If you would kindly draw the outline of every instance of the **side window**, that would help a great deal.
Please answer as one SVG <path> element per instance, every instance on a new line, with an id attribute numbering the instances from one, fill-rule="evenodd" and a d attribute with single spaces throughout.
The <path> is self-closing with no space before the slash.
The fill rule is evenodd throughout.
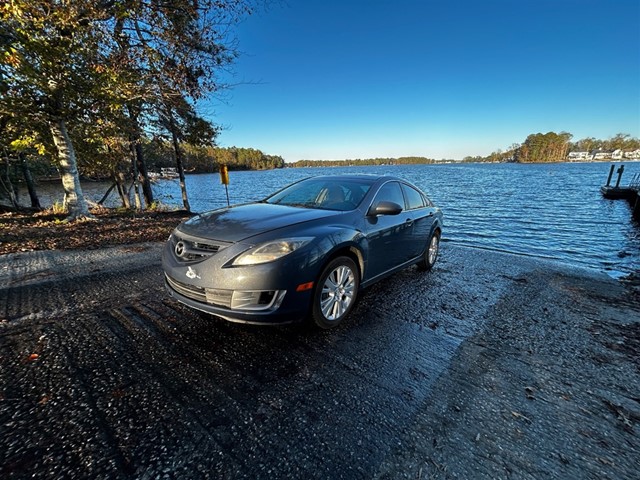
<path id="1" fill-rule="evenodd" d="M 388 201 L 393 202 L 401 206 L 404 211 L 405 207 L 405 203 L 403 195 L 400 186 L 399 182 L 388 182 L 382 186 L 376 195 L 373 205 L 381 201 Z"/>
<path id="2" fill-rule="evenodd" d="M 426 206 L 425 200 L 421 193 L 408 185 L 402 184 L 402 188 L 405 194 L 409 211 L 412 209 L 422 208 Z"/>

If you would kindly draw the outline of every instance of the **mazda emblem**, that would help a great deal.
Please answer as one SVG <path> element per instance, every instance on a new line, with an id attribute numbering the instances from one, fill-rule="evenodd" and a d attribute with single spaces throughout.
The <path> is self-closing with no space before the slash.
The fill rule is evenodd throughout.
<path id="1" fill-rule="evenodd" d="M 183 256 L 185 252 L 185 244 L 181 241 L 180 241 L 176 244 L 175 249 L 175 254 L 179 257 L 183 257 Z"/>

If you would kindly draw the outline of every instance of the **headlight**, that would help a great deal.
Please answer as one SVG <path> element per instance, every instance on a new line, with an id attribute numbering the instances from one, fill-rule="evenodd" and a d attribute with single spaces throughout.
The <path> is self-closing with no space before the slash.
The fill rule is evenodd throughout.
<path id="1" fill-rule="evenodd" d="M 281 239 L 260 244 L 248 250 L 239 256 L 233 261 L 232 266 L 252 265 L 266 263 L 276 260 L 289 254 L 309 243 L 314 238 L 310 237 L 295 238 Z"/>

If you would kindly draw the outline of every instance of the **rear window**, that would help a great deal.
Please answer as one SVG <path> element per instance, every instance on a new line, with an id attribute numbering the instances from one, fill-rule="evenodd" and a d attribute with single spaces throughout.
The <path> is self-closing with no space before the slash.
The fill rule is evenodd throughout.
<path id="1" fill-rule="evenodd" d="M 420 192 L 413 188 L 405 184 L 402 184 L 402 188 L 406 198 L 407 206 L 409 210 L 413 209 L 422 208 L 426 206 L 426 202 L 423 196 Z"/>

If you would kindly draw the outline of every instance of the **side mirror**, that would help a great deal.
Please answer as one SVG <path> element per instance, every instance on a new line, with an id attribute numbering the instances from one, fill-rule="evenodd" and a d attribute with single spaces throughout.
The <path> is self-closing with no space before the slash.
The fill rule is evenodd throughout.
<path id="1" fill-rule="evenodd" d="M 368 216 L 389 215 L 396 215 L 400 214 L 403 210 L 401 206 L 394 202 L 386 201 L 380 201 L 369 209 Z"/>

